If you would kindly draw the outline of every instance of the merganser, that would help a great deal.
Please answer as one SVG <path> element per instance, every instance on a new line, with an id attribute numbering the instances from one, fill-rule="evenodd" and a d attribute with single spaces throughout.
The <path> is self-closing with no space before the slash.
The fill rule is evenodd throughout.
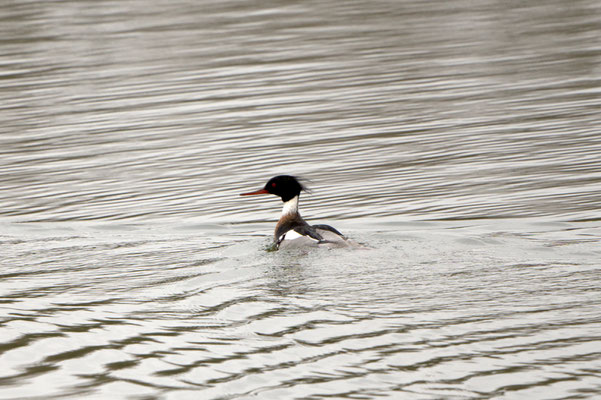
<path id="1" fill-rule="evenodd" d="M 308 191 L 294 176 L 286 175 L 282 175 L 271 178 L 263 188 L 254 192 L 244 193 L 240 196 L 267 194 L 273 194 L 280 197 L 284 203 L 281 217 L 276 225 L 274 237 L 274 245 L 275 249 L 286 248 L 324 245 L 330 247 L 347 247 L 352 245 L 344 235 L 334 228 L 328 225 L 321 224 L 315 225 L 309 225 L 301 216 L 298 210 L 299 198 L 301 191 Z"/>

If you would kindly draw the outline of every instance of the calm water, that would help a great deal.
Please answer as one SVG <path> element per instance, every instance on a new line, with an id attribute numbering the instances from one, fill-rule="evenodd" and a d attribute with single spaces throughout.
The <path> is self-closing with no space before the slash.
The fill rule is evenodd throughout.
<path id="1" fill-rule="evenodd" d="M 6 1 L 1 7 L 0 19 L 0 399 L 91 398 L 166 399 L 489 399 L 581 399 L 601 396 L 601 3 L 593 0 L 555 0 L 544 2 L 452 1 L 348 1 L 264 2 L 132 1 Z M 237 194 L 260 188 L 269 177 L 285 172 L 307 178 L 313 194 L 302 195 L 301 208 L 307 220 L 328 222 L 372 249 L 358 251 L 266 252 L 281 205 L 277 198 L 240 198 Z"/>

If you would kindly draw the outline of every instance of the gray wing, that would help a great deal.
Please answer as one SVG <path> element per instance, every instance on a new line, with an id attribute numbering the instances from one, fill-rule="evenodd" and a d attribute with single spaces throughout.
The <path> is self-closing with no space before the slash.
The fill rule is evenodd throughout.
<path id="1" fill-rule="evenodd" d="M 308 236 L 320 242 L 324 239 L 323 238 L 319 233 L 318 234 L 314 226 L 306 225 L 301 225 L 303 226 L 298 226 L 294 228 L 294 231 L 304 236 Z"/>
<path id="2" fill-rule="evenodd" d="M 320 224 L 316 225 L 312 225 L 311 227 L 315 229 L 319 229 L 332 232 L 341 237 L 344 238 L 344 235 L 340 232 L 331 226 L 324 224 Z"/>
<path id="3" fill-rule="evenodd" d="M 281 241 L 285 238 L 286 233 L 292 230 L 303 236 L 309 237 L 319 242 L 323 241 L 323 237 L 317 232 L 315 228 L 307 224 L 303 221 L 301 222 L 293 220 L 285 223 L 278 227 L 276 234 L 276 244 L 279 245 Z"/>
<path id="4" fill-rule="evenodd" d="M 329 239 L 327 234 L 334 234 L 344 241 L 346 240 L 345 236 L 340 232 L 331 226 L 323 224 L 313 225 L 308 225 L 305 221 L 291 220 L 292 221 L 287 221 L 279 226 L 276 231 L 276 246 L 279 246 L 286 236 L 286 232 L 294 231 L 300 235 L 310 238 L 316 241 L 316 244 L 325 243 L 334 243 L 339 241 L 330 235 Z M 318 232 L 319 229 L 322 233 Z"/>

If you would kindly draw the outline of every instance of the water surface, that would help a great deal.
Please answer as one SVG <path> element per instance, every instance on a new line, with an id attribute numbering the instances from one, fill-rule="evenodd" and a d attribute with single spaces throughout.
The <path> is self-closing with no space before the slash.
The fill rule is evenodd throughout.
<path id="1" fill-rule="evenodd" d="M 261 2 L 126 1 L 5 3 L 0 26 L 0 157 L 0 398 L 41 398 L 223 399 L 424 398 L 596 398 L 601 392 L 601 320 L 600 303 L 601 101 L 601 7 L 595 0 L 559 0 L 538 4 L 486 1 Z M 266 252 L 281 203 L 272 197 L 240 198 L 237 194 L 260 188 L 271 176 L 283 173 L 303 176 L 313 191 L 301 197 L 301 211 L 309 221 L 328 222 L 372 250 L 358 251 Z"/>

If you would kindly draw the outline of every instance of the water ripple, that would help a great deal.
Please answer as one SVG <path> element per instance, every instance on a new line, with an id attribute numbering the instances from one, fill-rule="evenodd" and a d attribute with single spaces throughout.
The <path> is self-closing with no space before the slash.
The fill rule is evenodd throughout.
<path id="1" fill-rule="evenodd" d="M 600 4 L 590 0 L 511 5 L 484 1 L 306 2 L 146 2 L 135 0 L 126 2 L 16 2 L 3 6 L 1 32 L 0 173 L 0 393 L 2 398 L 177 398 L 238 399 L 411 398 L 588 398 L 600 393 L 599 206 L 601 199 L 599 89 Z M 325 219 L 372 249 L 358 252 L 332 251 L 305 253 L 265 252 L 281 204 L 274 198 L 241 199 L 237 194 L 261 187 L 269 177 L 283 172 L 304 177 L 313 194 L 302 196 L 303 215 L 312 220 Z"/>

